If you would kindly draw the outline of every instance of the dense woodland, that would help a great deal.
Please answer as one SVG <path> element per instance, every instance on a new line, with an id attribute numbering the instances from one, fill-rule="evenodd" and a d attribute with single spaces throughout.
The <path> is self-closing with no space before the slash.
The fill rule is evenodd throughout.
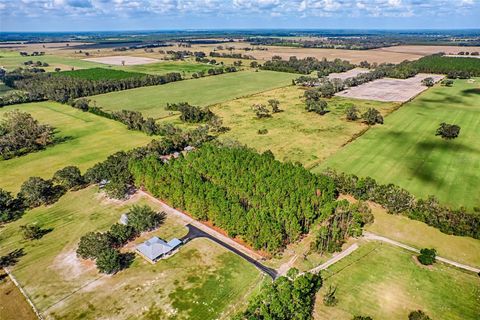
<path id="1" fill-rule="evenodd" d="M 328 62 L 326 59 L 319 60 L 312 57 L 308 57 L 303 59 L 299 59 L 293 56 L 288 60 L 284 60 L 280 57 L 273 57 L 272 60 L 265 62 L 260 69 L 284 72 L 308 74 L 317 71 L 320 76 L 325 76 L 331 73 L 344 72 L 354 68 L 354 65 L 345 60 L 337 59 Z"/>
<path id="2" fill-rule="evenodd" d="M 240 236 L 257 249 L 261 249 L 271 252 L 276 252 L 286 244 L 294 241 L 309 230 L 311 225 L 319 218 L 330 214 L 335 200 L 335 189 L 332 179 L 325 176 L 316 176 L 299 165 L 277 162 L 270 152 L 259 154 L 249 149 L 241 147 L 219 147 L 208 143 L 199 150 L 188 154 L 186 158 L 181 158 L 165 163 L 154 157 L 133 161 L 131 167 L 137 186 L 143 186 L 155 196 L 165 200 L 175 207 L 185 210 L 200 220 L 208 220 L 226 231 L 232 236 Z"/>
<path id="3" fill-rule="evenodd" d="M 364 178 L 328 170 L 324 174 L 334 179 L 337 188 L 339 192 L 352 195 L 357 199 L 366 201 L 368 200 L 376 202 L 386 208 L 389 213 L 405 215 L 412 219 L 421 221 L 440 230 L 445 233 L 462 236 L 469 236 L 480 240 L 480 209 L 476 209 L 472 211 L 468 211 L 464 208 L 454 209 L 441 205 L 437 199 L 432 196 L 427 199 L 417 199 L 406 190 L 393 184 L 383 185 L 379 184 L 372 178 L 368 177 Z"/>
<path id="4" fill-rule="evenodd" d="M 31 98 L 36 100 L 48 99 L 63 103 L 81 97 L 88 96 L 129 89 L 146 86 L 159 85 L 175 81 L 183 80 L 180 73 L 171 73 L 164 75 L 145 75 L 141 77 L 136 76 L 134 77 L 119 79 L 110 79 L 92 80 L 64 75 L 47 73 L 39 74 L 31 73 L 24 70 L 17 70 L 3 75 L 3 81 L 7 86 L 28 92 Z"/>

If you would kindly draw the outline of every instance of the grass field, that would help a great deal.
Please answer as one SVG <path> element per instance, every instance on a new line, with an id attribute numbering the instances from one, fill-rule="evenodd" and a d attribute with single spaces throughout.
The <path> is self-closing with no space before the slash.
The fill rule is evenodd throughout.
<path id="1" fill-rule="evenodd" d="M 371 242 L 363 245 L 356 251 L 346 258 L 335 264 L 323 273 L 324 285 L 317 295 L 315 313 L 315 319 L 322 319 L 351 320 L 354 315 L 368 315 L 375 319 L 406 320 L 410 311 L 421 309 L 433 319 L 464 320 L 476 320 L 480 311 L 480 283 L 477 275 L 469 273 L 438 263 L 429 268 L 419 265 L 413 258 L 412 254 L 402 249 L 375 242 Z M 322 300 L 325 290 L 331 284 L 336 285 L 338 304 L 332 308 L 324 306 Z"/>
<path id="2" fill-rule="evenodd" d="M 5 85 L 4 83 L 0 82 L 0 96 L 1 96 L 9 92 L 13 91 L 15 90 Z"/>
<path id="3" fill-rule="evenodd" d="M 37 317 L 30 306 L 25 299 L 18 288 L 14 284 L 6 274 L 2 271 L 0 271 L 0 319 L 5 320 L 15 320 L 19 319 L 26 320 L 36 320 Z"/>
<path id="4" fill-rule="evenodd" d="M 41 67 L 47 71 L 54 71 L 57 67 L 63 70 L 71 70 L 72 67 L 76 69 L 85 69 L 89 68 L 102 67 L 102 64 L 95 63 L 67 57 L 51 55 L 37 56 L 25 56 L 27 57 L 20 56 L 17 52 L 15 55 L 10 52 L 0 51 L 0 65 L 10 71 L 11 70 L 20 67 L 25 67 L 24 62 L 32 60 L 34 62 L 39 61 L 48 63 L 50 65 L 47 67 Z"/>
<path id="5" fill-rule="evenodd" d="M 179 72 L 181 73 L 190 74 L 202 71 L 206 71 L 209 69 L 217 67 L 206 64 L 190 62 L 164 61 L 165 62 L 146 64 L 142 65 L 126 66 L 115 66 L 114 69 L 134 72 L 138 72 L 150 74 L 164 74 L 174 72 Z"/>
<path id="6" fill-rule="evenodd" d="M 141 73 L 136 72 L 116 70 L 111 69 L 99 68 L 92 68 L 88 69 L 84 69 L 71 71 L 67 71 L 59 73 L 53 73 L 70 77 L 91 80 L 107 80 L 111 79 L 113 80 L 118 79 L 122 79 L 140 77 L 146 75 Z"/>
<path id="7" fill-rule="evenodd" d="M 89 231 L 104 230 L 117 221 L 132 203 L 144 203 L 156 208 L 160 207 L 146 199 L 136 197 L 124 203 L 108 201 L 97 193 L 97 188 L 92 188 L 68 193 L 52 206 L 35 209 L 27 213 L 19 220 L 9 224 L 0 231 L 0 255 L 22 246 L 26 253 L 12 270 L 42 313 L 50 315 L 54 319 L 85 319 L 104 318 L 129 319 L 141 317 L 145 319 L 217 319 L 233 305 L 240 303 L 246 293 L 257 285 L 261 278 L 260 273 L 245 261 L 207 239 L 196 239 L 186 244 L 174 255 L 153 265 L 138 256 L 129 268 L 113 276 L 103 276 L 97 273 L 93 263 L 77 259 L 74 251 L 81 236 Z M 149 233 L 148 237 L 155 235 L 165 239 L 184 236 L 187 231 L 183 223 L 173 216 L 167 216 L 165 223 L 157 230 Z M 38 241 L 24 241 L 19 234 L 19 226 L 28 223 L 36 223 L 53 230 Z M 141 241 L 148 236 L 145 234 L 134 243 Z M 133 250 L 133 243 L 125 247 Z"/>
<path id="8" fill-rule="evenodd" d="M 394 183 L 408 190 L 419 197 L 436 196 L 444 203 L 454 206 L 465 206 L 471 208 L 480 205 L 480 130 L 480 103 L 479 77 L 474 84 L 464 80 L 456 80 L 452 88 L 437 86 L 425 92 L 386 118 L 384 126 L 376 126 L 358 139 L 338 152 L 313 171 L 319 172 L 328 167 L 360 176 L 370 176 L 382 183 Z M 462 127 L 458 139 L 446 141 L 435 135 L 436 130 L 441 122 L 453 123 Z"/>
<path id="9" fill-rule="evenodd" d="M 165 110 L 166 103 L 187 102 L 191 104 L 205 106 L 230 100 L 243 96 L 252 94 L 291 84 L 291 80 L 297 75 L 285 73 L 262 71 L 264 72 L 255 72 L 245 71 L 233 73 L 165 84 L 165 85 L 145 87 L 104 94 L 96 96 L 90 97 L 91 100 L 96 101 L 98 106 L 110 111 L 114 111 L 124 109 L 138 111 L 142 112 L 146 116 L 150 116 L 156 118 L 168 117 L 172 112 Z"/>
<path id="10" fill-rule="evenodd" d="M 52 102 L 41 102 L 4 107 L 0 109 L 0 118 L 4 112 L 16 109 L 29 113 L 41 123 L 49 124 L 58 130 L 56 136 L 66 138 L 66 141 L 52 146 L 44 150 L 8 160 L 0 161 L 0 188 L 16 192 L 25 179 L 31 176 L 40 176 L 49 179 L 55 171 L 69 165 L 76 165 L 83 171 L 117 151 L 128 149 L 147 144 L 152 138 L 138 132 L 128 131 L 124 125 L 114 121 L 77 110 L 68 106 Z"/>
<path id="11" fill-rule="evenodd" d="M 358 100 L 335 97 L 328 101 L 331 112 L 323 116 L 307 112 L 302 96 L 304 90 L 294 86 L 290 86 L 265 92 L 244 98 L 230 101 L 213 106 L 212 111 L 219 115 L 223 120 L 225 125 L 232 129 L 226 133 L 221 135 L 219 139 L 235 139 L 242 143 L 254 148 L 261 152 L 271 150 L 278 159 L 284 161 L 297 161 L 309 167 L 323 160 L 331 155 L 356 134 L 367 128 L 364 124 L 357 122 L 350 122 L 345 119 L 344 112 L 348 106 L 355 105 L 359 110 L 363 111 L 370 107 L 374 107 L 385 113 L 393 109 L 396 104 L 362 100 Z M 252 105 L 258 103 L 267 104 L 268 100 L 273 98 L 278 99 L 283 112 L 274 114 L 271 118 L 257 119 L 251 109 Z M 258 134 L 258 129 L 268 129 L 268 134 Z"/>

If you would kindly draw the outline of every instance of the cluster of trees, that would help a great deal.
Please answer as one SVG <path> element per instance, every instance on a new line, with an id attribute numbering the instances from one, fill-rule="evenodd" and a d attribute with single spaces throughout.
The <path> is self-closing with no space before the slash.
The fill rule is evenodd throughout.
<path id="1" fill-rule="evenodd" d="M 351 204 L 345 200 L 335 202 L 335 207 L 334 211 L 322 224 L 319 229 L 315 234 L 315 239 L 311 244 L 311 250 L 318 252 L 322 254 L 326 252 L 331 253 L 341 251 L 341 248 L 345 241 L 349 237 L 357 237 L 361 235 L 363 226 L 369 223 L 373 222 L 373 216 L 368 206 L 361 202 L 355 204 Z"/>
<path id="2" fill-rule="evenodd" d="M 45 55 L 45 52 L 41 52 L 33 51 L 30 55 L 28 52 L 22 51 L 19 54 L 22 56 L 41 56 Z"/>
<path id="3" fill-rule="evenodd" d="M 48 63 L 40 61 L 33 62 L 32 60 L 28 60 L 23 63 L 25 66 L 42 67 L 48 67 L 49 65 Z"/>
<path id="4" fill-rule="evenodd" d="M 322 285 L 322 279 L 320 275 L 309 273 L 300 274 L 297 269 L 290 269 L 286 275 L 275 280 L 274 282 L 264 285 L 259 293 L 252 298 L 245 311 L 233 317 L 234 320 L 257 320 L 272 319 L 305 320 L 312 319 L 312 314 L 314 306 L 315 295 Z"/>
<path id="5" fill-rule="evenodd" d="M 392 184 L 384 185 L 378 184 L 374 179 L 369 177 L 363 178 L 343 173 L 338 173 L 332 170 L 328 170 L 323 174 L 334 179 L 338 192 L 349 194 L 360 200 L 366 201 L 369 200 L 377 203 L 386 208 L 389 213 L 394 214 L 402 214 L 412 219 L 421 221 L 440 230 L 445 233 L 462 236 L 469 236 L 480 240 L 480 209 L 475 209 L 472 211 L 468 211 L 464 208 L 454 209 L 440 205 L 437 199 L 432 196 L 426 199 L 417 199 L 406 190 L 398 186 Z"/>
<path id="6" fill-rule="evenodd" d="M 276 252 L 288 243 L 296 240 L 303 234 L 307 232 L 314 221 L 322 215 L 322 211 L 330 212 L 335 196 L 333 180 L 325 176 L 317 176 L 300 166 L 275 160 L 271 151 L 260 154 L 243 147 L 227 147 L 207 144 L 198 150 L 178 159 L 165 163 L 154 157 L 132 161 L 131 168 L 137 185 L 142 185 L 154 195 L 169 202 L 173 206 L 187 211 L 198 219 L 210 221 L 226 231 L 233 237 L 240 236 L 256 249 L 261 249 L 271 252 Z"/>
<path id="7" fill-rule="evenodd" d="M 441 74 L 447 74 L 448 78 L 469 78 L 473 76 L 480 76 L 480 59 L 469 58 L 465 57 L 449 57 L 442 54 L 436 54 L 424 57 L 416 61 L 407 63 L 418 72 Z"/>
<path id="8" fill-rule="evenodd" d="M 315 89 L 309 89 L 304 92 L 305 102 L 306 100 L 305 109 L 309 112 L 314 112 L 320 115 L 323 115 L 329 112 L 327 102 L 323 99 L 321 99 L 323 95 L 322 94 L 319 90 Z"/>
<path id="9" fill-rule="evenodd" d="M 28 92 L 35 99 L 48 99 L 63 103 L 81 97 L 94 95 L 146 86 L 159 85 L 175 81 L 183 80 L 180 73 L 171 73 L 164 75 L 151 75 L 137 76 L 119 79 L 105 79 L 93 80 L 58 74 L 38 74 L 14 71 L 3 76 L 5 84 L 11 87 Z"/>
<path id="10" fill-rule="evenodd" d="M 216 116 L 208 107 L 202 108 L 197 106 L 193 106 L 186 102 L 180 103 L 173 103 L 171 104 L 167 103 L 166 110 L 179 111 L 180 113 L 180 120 L 184 122 L 193 123 L 198 123 L 210 121 Z"/>
<path id="11" fill-rule="evenodd" d="M 41 124 L 29 114 L 18 110 L 15 110 L 4 113 L 4 117 L 0 122 L 0 159 L 8 159 L 42 149 L 55 142 L 54 133 L 54 129 L 48 125 Z"/>
<path id="12" fill-rule="evenodd" d="M 269 99 L 268 102 L 268 107 L 264 104 L 255 104 L 252 106 L 252 110 L 253 110 L 257 118 L 261 119 L 262 118 L 268 118 L 272 116 L 272 114 L 281 112 L 284 111 L 280 109 L 280 104 L 279 100 L 275 99 Z"/>
<path id="13" fill-rule="evenodd" d="M 367 111 L 360 115 L 360 111 L 354 106 L 351 106 L 345 109 L 346 119 L 350 121 L 355 121 L 359 119 L 363 119 L 363 122 L 369 125 L 382 124 L 383 124 L 383 117 L 379 111 L 377 109 L 373 108 L 369 108 Z"/>
<path id="14" fill-rule="evenodd" d="M 399 37 L 373 36 L 365 37 L 333 37 L 325 38 L 325 37 L 314 39 L 299 39 L 301 38 L 292 39 L 276 37 L 254 37 L 246 39 L 253 45 L 262 45 L 285 46 L 308 48 L 346 49 L 349 50 L 366 50 L 385 47 L 399 45 L 406 40 L 403 38 Z"/>
<path id="15" fill-rule="evenodd" d="M 13 92 L 8 92 L 0 97 L 0 108 L 4 106 L 16 104 L 26 103 L 30 102 L 41 101 L 46 100 L 42 97 L 34 96 L 27 92 L 17 91 L 11 91 Z"/>
<path id="16" fill-rule="evenodd" d="M 247 55 L 239 53 L 226 53 L 214 52 L 210 52 L 209 55 L 211 57 L 231 58 L 236 59 L 255 60 L 257 59 L 251 55 Z"/>
<path id="17" fill-rule="evenodd" d="M 444 139 L 449 140 L 457 138 L 460 132 L 460 126 L 453 124 L 441 123 L 439 127 L 436 132 L 436 136 L 440 136 Z"/>
<path id="18" fill-rule="evenodd" d="M 331 73 L 344 72 L 354 68 L 354 65 L 345 60 L 337 59 L 330 61 L 325 59 L 319 60 L 312 57 L 308 57 L 303 59 L 299 59 L 294 56 L 289 58 L 289 60 L 284 60 L 280 57 L 273 57 L 271 61 L 265 62 L 261 68 L 267 70 L 286 72 L 308 74 L 317 71 L 319 76 L 326 76 Z"/>
<path id="19" fill-rule="evenodd" d="M 109 230 L 105 232 L 90 232 L 81 237 L 76 253 L 81 258 L 95 260 L 97 267 L 100 272 L 110 274 L 118 272 L 129 265 L 133 258 L 133 254 L 123 254 L 118 250 L 127 243 L 135 238 L 142 232 L 152 230 L 157 228 L 162 224 L 165 219 L 165 212 L 156 212 L 148 206 L 143 206 L 133 205 L 127 214 L 128 222 L 126 225 L 117 223 L 111 226 Z"/>

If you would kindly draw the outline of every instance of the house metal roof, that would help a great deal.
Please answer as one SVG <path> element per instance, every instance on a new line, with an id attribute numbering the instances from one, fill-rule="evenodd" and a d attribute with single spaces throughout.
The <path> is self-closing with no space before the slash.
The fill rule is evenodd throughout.
<path id="1" fill-rule="evenodd" d="M 137 246 L 136 249 L 143 255 L 149 259 L 153 261 L 162 256 L 163 255 L 167 254 L 181 244 L 181 241 L 175 238 L 169 241 L 168 243 L 162 240 L 157 237 L 152 237 L 152 238 Z"/>

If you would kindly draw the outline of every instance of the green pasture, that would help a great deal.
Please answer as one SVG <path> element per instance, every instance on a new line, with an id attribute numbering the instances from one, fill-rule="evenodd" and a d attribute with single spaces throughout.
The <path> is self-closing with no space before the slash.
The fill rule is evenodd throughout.
<path id="1" fill-rule="evenodd" d="M 208 64 L 189 62 L 181 62 L 165 61 L 163 62 L 155 63 L 139 65 L 125 66 L 113 66 L 114 69 L 132 72 L 137 72 L 151 74 L 160 75 L 168 73 L 177 72 L 184 74 L 190 74 L 198 72 L 203 71 L 207 72 L 207 70 L 212 68 L 216 68 L 217 66 L 208 65 Z"/>
<path id="2" fill-rule="evenodd" d="M 297 76 L 293 74 L 267 71 L 257 72 L 245 71 L 182 81 L 156 86 L 145 87 L 104 94 L 90 97 L 91 100 L 96 102 L 98 106 L 110 111 L 115 111 L 123 109 L 138 111 L 142 112 L 146 116 L 157 118 L 163 118 L 172 115 L 172 112 L 164 109 L 167 103 L 189 102 L 190 104 L 204 106 L 210 105 L 226 101 L 291 84 L 291 80 Z"/>
<path id="3" fill-rule="evenodd" d="M 38 61 L 49 63 L 49 67 L 40 67 L 48 71 L 54 71 L 57 67 L 63 70 L 71 70 L 72 68 L 79 69 L 85 69 L 89 68 L 102 67 L 102 64 L 66 57 L 47 54 L 42 56 L 21 56 L 18 52 L 15 54 L 10 53 L 12 52 L 0 51 L 0 66 L 5 68 L 9 71 L 21 67 L 25 67 L 24 62 L 29 61 L 37 62 Z"/>
<path id="4" fill-rule="evenodd" d="M 98 188 L 92 187 L 83 190 L 68 193 L 52 206 L 37 208 L 26 213 L 20 220 L 10 223 L 0 230 L 0 256 L 15 249 L 24 248 L 25 254 L 11 270 L 43 315 L 56 319 L 95 319 L 104 318 L 127 319 L 139 318 L 150 319 L 218 319 L 232 307 L 242 302 L 245 296 L 262 278 L 259 271 L 242 259 L 207 239 L 196 239 L 181 247 L 176 254 L 153 265 L 137 255 L 129 268 L 111 276 L 102 275 L 97 272 L 93 262 L 76 258 L 75 251 L 80 237 L 90 231 L 105 231 L 134 203 L 147 204 L 161 211 L 159 205 L 147 199 L 135 197 L 125 202 L 117 202 L 108 200 L 98 193 Z M 185 235 L 187 230 L 183 223 L 174 216 L 169 216 L 160 228 L 141 237 L 123 247 L 125 251 L 134 251 L 135 245 L 154 235 L 167 240 Z M 19 227 L 28 223 L 35 223 L 52 230 L 39 240 L 27 241 L 21 237 Z"/>
<path id="5" fill-rule="evenodd" d="M 394 183 L 408 190 L 417 196 L 423 198 L 433 194 L 442 202 L 456 207 L 463 206 L 470 208 L 480 205 L 480 98 L 479 77 L 474 82 L 466 80 L 456 80 L 453 87 L 437 86 L 428 90 L 412 101 L 406 104 L 385 119 L 385 124 L 371 128 L 368 132 L 336 153 L 313 171 L 320 172 L 328 167 L 360 176 L 371 176 L 381 183 Z M 454 140 L 444 140 L 434 134 L 441 122 L 460 125 L 461 129 L 459 137 Z"/>
<path id="6" fill-rule="evenodd" d="M 289 86 L 214 105 L 211 109 L 223 119 L 224 125 L 231 129 L 224 134 L 220 135 L 219 139 L 234 139 L 261 152 L 268 150 L 272 151 L 276 158 L 282 161 L 300 162 L 307 167 L 313 166 L 336 152 L 355 135 L 368 127 L 360 122 L 350 122 L 345 119 L 345 108 L 354 105 L 362 112 L 371 107 L 375 107 L 384 114 L 392 110 L 397 104 L 390 103 L 350 99 L 335 97 L 328 100 L 329 112 L 323 116 L 305 111 L 305 104 L 303 98 L 304 90 L 295 86 Z M 252 104 L 267 104 L 269 99 L 279 99 L 282 112 L 273 114 L 271 118 L 257 119 L 252 109 Z M 259 129 L 269 130 L 267 134 L 258 134 Z"/>
<path id="7" fill-rule="evenodd" d="M 41 123 L 53 126 L 57 131 L 56 136 L 66 140 L 43 150 L 12 159 L 0 161 L 0 188 L 14 192 L 18 191 L 24 180 L 31 176 L 38 176 L 49 179 L 55 171 L 69 165 L 76 165 L 83 171 L 117 151 L 125 150 L 147 144 L 152 138 L 136 131 L 128 131 L 124 125 L 120 123 L 53 102 L 43 102 L 9 106 L 0 109 L 0 119 L 5 112 L 17 109 L 29 113 Z"/>
<path id="8" fill-rule="evenodd" d="M 354 315 L 370 316 L 374 319 L 405 320 L 411 311 L 421 309 L 433 319 L 466 320 L 477 320 L 480 313 L 480 284 L 478 275 L 460 270 L 437 262 L 431 267 L 425 267 L 416 262 L 411 252 L 407 252 L 403 249 L 376 242 L 371 242 L 363 245 L 349 256 L 335 264 L 322 273 L 324 283 L 322 288 L 317 295 L 315 311 L 315 319 L 351 320 Z M 338 304 L 332 307 L 325 306 L 322 301 L 324 293 L 329 285 L 335 285 L 337 289 L 336 296 Z"/>
<path id="9" fill-rule="evenodd" d="M 145 74 L 134 72 L 101 68 L 92 68 L 88 69 L 83 69 L 71 71 L 66 71 L 58 73 L 53 74 L 58 75 L 68 76 L 73 78 L 77 78 L 91 80 L 116 80 L 120 79 L 133 78 L 145 76 Z"/>

